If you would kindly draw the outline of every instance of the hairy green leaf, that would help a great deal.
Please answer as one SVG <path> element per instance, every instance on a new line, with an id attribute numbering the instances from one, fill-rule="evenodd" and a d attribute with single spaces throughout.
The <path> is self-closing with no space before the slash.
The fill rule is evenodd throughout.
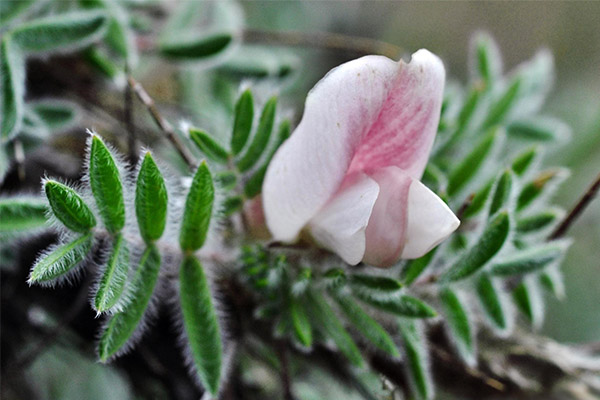
<path id="1" fill-rule="evenodd" d="M 385 329 L 348 296 L 344 296 L 331 290 L 332 295 L 338 304 L 341 310 L 349 321 L 356 327 L 359 332 L 379 349 L 387 353 L 393 357 L 399 357 L 399 352 L 394 342 Z"/>
<path id="2" fill-rule="evenodd" d="M 470 203 L 463 214 L 463 218 L 469 218 L 479 214 L 479 212 L 483 210 L 486 203 L 489 198 L 495 180 L 491 179 L 478 191 L 474 195 Z"/>
<path id="3" fill-rule="evenodd" d="M 539 275 L 539 279 L 541 286 L 554 295 L 557 299 L 564 299 L 565 295 L 565 290 L 564 279 L 560 269 L 558 265 L 554 264 L 543 270 Z"/>
<path id="4" fill-rule="evenodd" d="M 307 294 L 307 299 L 309 302 L 311 315 L 315 322 L 315 326 L 325 332 L 333 341 L 341 353 L 345 355 L 352 364 L 359 367 L 363 366 L 364 362 L 361 353 L 350 335 L 335 314 L 333 310 L 324 298 L 315 292 L 309 291 Z"/>
<path id="5" fill-rule="evenodd" d="M 214 181 L 217 186 L 226 191 L 230 191 L 236 186 L 237 182 L 237 176 L 235 172 L 226 170 L 222 171 L 216 173 L 214 177 Z"/>
<path id="6" fill-rule="evenodd" d="M 79 49 L 85 47 L 98 40 L 104 35 L 108 26 L 108 16 L 103 12 L 95 10 L 62 13 L 34 20 L 18 27 L 12 33 L 14 42 L 25 52 L 29 53 L 62 51 Z"/>
<path id="7" fill-rule="evenodd" d="M 17 45 L 13 42 L 11 34 L 7 34 L 2 38 L 0 60 L 2 83 L 2 104 L 0 142 L 5 142 L 13 138 L 20 130 L 22 122 L 24 111 L 25 77 L 25 66 L 24 57 Z"/>
<path id="8" fill-rule="evenodd" d="M 142 238 L 147 243 L 157 240 L 162 236 L 166 225 L 168 196 L 164 180 L 162 175 L 151 155 L 148 151 L 144 156 L 138 174 L 136 188 L 135 207 L 138 224 Z"/>
<path id="9" fill-rule="evenodd" d="M 515 174 L 520 177 L 524 175 L 529 168 L 537 157 L 538 153 L 538 148 L 532 148 L 520 154 L 514 159 L 512 165 L 512 169 Z"/>
<path id="10" fill-rule="evenodd" d="M 36 2 L 35 0 L 21 0 L 17 1 L 4 1 L 0 3 L 0 25 L 3 29 L 6 23 L 18 17 L 22 14 Z"/>
<path id="11" fill-rule="evenodd" d="M 45 202 L 41 199 L 17 198 L 0 198 L 0 237 L 7 236 L 11 236 L 20 232 L 24 232 L 41 228 L 48 225 L 46 216 L 47 206 Z"/>
<path id="12" fill-rule="evenodd" d="M 518 233 L 522 234 L 535 233 L 551 226 L 564 215 L 564 211 L 560 209 L 555 209 L 553 208 L 531 215 L 519 218 L 516 223 L 516 229 Z"/>
<path id="13" fill-rule="evenodd" d="M 289 310 L 293 327 L 294 329 L 295 336 L 302 345 L 306 347 L 312 347 L 312 327 L 305 308 L 303 304 L 296 299 L 292 298 L 290 300 L 290 308 Z"/>
<path id="14" fill-rule="evenodd" d="M 399 322 L 400 333 L 404 344 L 404 351 L 406 359 L 406 365 L 414 393 L 416 398 L 425 400 L 433 399 L 434 395 L 434 390 L 428 364 L 428 360 L 426 346 L 426 341 L 421 332 L 421 328 L 418 321 L 401 319 Z"/>
<path id="15" fill-rule="evenodd" d="M 187 252 L 198 250 L 205 242 L 211 218 L 214 199 L 214 188 L 212 178 L 209 169 L 204 161 L 198 168 L 194 177 L 186 200 L 180 232 L 179 240 L 181 249 Z"/>
<path id="16" fill-rule="evenodd" d="M 235 155 L 239 154 L 244 147 L 249 137 L 252 128 L 254 112 L 254 100 L 251 91 L 248 89 L 242 93 L 235 106 L 233 131 L 231 138 L 231 152 Z"/>
<path id="17" fill-rule="evenodd" d="M 274 123 L 277 103 L 277 97 L 273 97 L 268 100 L 263 109 L 260 117 L 258 126 L 253 139 L 244 155 L 237 163 L 238 169 L 242 172 L 246 171 L 255 165 L 265 150 L 272 132 Z"/>
<path id="18" fill-rule="evenodd" d="M 194 128 L 190 128 L 189 133 L 190 137 L 195 144 L 202 153 L 212 160 L 225 164 L 228 162 L 229 156 L 228 152 L 220 145 L 209 135 L 204 131 Z"/>
<path id="19" fill-rule="evenodd" d="M 491 269 L 491 274 L 499 276 L 509 276 L 519 274 L 525 274 L 537 271 L 556 261 L 563 256 L 568 246 L 568 242 L 550 242 L 526 249 L 512 254 L 494 264 Z"/>
<path id="20" fill-rule="evenodd" d="M 501 290 L 494 282 L 490 276 L 484 273 L 479 278 L 477 282 L 477 293 L 484 312 L 488 320 L 497 328 L 504 330 L 508 328 L 508 319 L 503 301 L 501 297 Z"/>
<path id="21" fill-rule="evenodd" d="M 499 130 L 491 130 L 480 142 L 460 163 L 450 174 L 447 191 L 449 196 L 452 196 L 460 191 L 476 174 L 483 164 L 492 149 L 498 138 L 499 134 Z"/>
<path id="22" fill-rule="evenodd" d="M 237 49 L 220 67 L 221 70 L 235 76 L 264 78 L 267 77 L 277 77 L 282 78 L 287 76 L 293 72 L 299 64 L 299 59 L 292 52 L 270 46 L 244 44 Z"/>
<path id="23" fill-rule="evenodd" d="M 437 248 L 436 247 L 420 258 L 409 261 L 402 270 L 400 279 L 404 285 L 409 286 L 419 277 L 431 262 L 435 255 Z"/>
<path id="24" fill-rule="evenodd" d="M 367 304 L 386 312 L 400 316 L 418 318 L 427 318 L 436 316 L 437 314 L 434 309 L 419 299 L 405 295 L 396 296 L 376 297 L 371 295 L 367 295 L 363 290 L 353 290 L 354 295 Z"/>
<path id="25" fill-rule="evenodd" d="M 494 40 L 488 34 L 478 34 L 474 41 L 473 51 L 474 49 L 476 64 L 476 68 L 479 76 L 482 80 L 486 87 L 490 87 L 500 76 L 502 63 L 500 57 L 500 53 Z"/>
<path id="26" fill-rule="evenodd" d="M 567 170 L 561 169 L 554 169 L 541 172 L 534 179 L 523 186 L 517 199 L 517 205 L 516 207 L 517 211 L 521 211 L 527 208 L 546 191 L 556 186 L 564 177 L 568 175 Z"/>
<path id="27" fill-rule="evenodd" d="M 570 127 L 563 122 L 554 118 L 535 116 L 537 117 L 524 118 L 511 122 L 507 127 L 507 132 L 509 136 L 516 137 L 523 139 L 544 142 L 560 140 L 567 140 L 570 136 Z"/>
<path id="28" fill-rule="evenodd" d="M 147 308 L 158 278 L 161 262 L 161 257 L 159 251 L 154 245 L 150 245 L 143 253 L 133 279 L 131 302 L 121 311 L 112 316 L 108 322 L 100 339 L 98 347 L 98 352 L 101 362 L 105 362 L 119 352 L 128 341 L 136 330 Z"/>
<path id="29" fill-rule="evenodd" d="M 445 286 L 440 293 L 440 299 L 445 311 L 447 325 L 453 338 L 459 354 L 464 361 L 469 365 L 474 365 L 476 361 L 475 356 L 475 349 L 474 336 L 467 309 L 463 301 L 455 291 Z"/>
<path id="30" fill-rule="evenodd" d="M 508 208 L 512 195 L 511 195 L 513 187 L 513 178 L 511 170 L 506 170 L 496 180 L 489 210 L 489 215 L 492 216 L 496 214 L 500 209 L 504 208 Z"/>
<path id="31" fill-rule="evenodd" d="M 352 285 L 360 289 L 365 288 L 363 289 L 371 290 L 379 292 L 395 292 L 402 288 L 402 284 L 397 280 L 388 277 L 371 275 L 361 274 L 356 273 L 348 275 L 348 282 Z"/>
<path id="32" fill-rule="evenodd" d="M 483 124 L 483 129 L 486 129 L 495 125 L 502 123 L 516 102 L 521 84 L 521 79 L 516 78 L 506 89 L 502 96 L 493 103 Z"/>
<path id="33" fill-rule="evenodd" d="M 122 306 L 123 296 L 126 286 L 129 268 L 129 251 L 127 243 L 122 234 L 119 234 L 114 237 L 111 252 L 100 280 L 94 300 L 94 308 L 99 313 L 105 312 Z"/>
<path id="34" fill-rule="evenodd" d="M 514 302 L 517 306 L 517 307 L 525 316 L 534 327 L 539 327 L 543 321 L 544 315 L 544 306 L 542 298 L 535 281 L 527 279 L 524 279 L 512 292 Z"/>
<path id="35" fill-rule="evenodd" d="M 441 280 L 445 282 L 459 281 L 470 276 L 479 270 L 490 260 L 497 254 L 504 244 L 510 232 L 510 221 L 508 213 L 505 211 L 500 212 L 490 221 L 476 244 L 463 256 L 442 276 Z"/>
<path id="36" fill-rule="evenodd" d="M 36 114 L 51 131 L 57 131 L 71 124 L 75 119 L 77 115 L 77 105 L 73 103 L 62 100 L 58 101 L 54 100 L 48 100 L 44 101 L 38 101 L 33 104 L 29 103 L 31 107 Z"/>
<path id="37" fill-rule="evenodd" d="M 76 232 L 84 233 L 88 231 L 96 225 L 96 220 L 91 210 L 80 196 L 72 189 L 67 186 L 55 181 L 47 180 L 44 185 L 45 192 L 52 211 L 58 220 L 59 220 L 69 229 Z"/>
<path id="38" fill-rule="evenodd" d="M 93 238 L 92 234 L 88 233 L 68 243 L 58 246 L 54 246 L 42 254 L 38 259 L 32 269 L 28 282 L 29 284 L 38 283 L 46 283 L 55 279 L 69 272 L 83 260 L 92 248 Z"/>
<path id="39" fill-rule="evenodd" d="M 180 268 L 179 278 L 180 288 L 180 300 L 184 327 L 195 366 L 200 380 L 204 386 L 213 396 L 218 393 L 221 373 L 222 359 L 222 346 L 217 316 L 213 303 L 208 282 L 201 264 L 194 256 L 186 256 Z"/>
<path id="40" fill-rule="evenodd" d="M 102 219 L 106 228 L 110 233 L 114 234 L 120 231 L 123 227 L 125 223 L 125 210 L 122 185 L 121 180 L 117 166 L 110 152 L 99 136 L 93 135 L 91 141 L 88 170 L 90 186 Z"/>
<path id="41" fill-rule="evenodd" d="M 198 38 L 195 40 L 190 39 L 186 42 L 169 43 L 165 42 L 161 43 L 159 48 L 163 55 L 174 59 L 189 60 L 199 59 L 209 57 L 221 52 L 226 49 L 233 39 L 232 35 L 225 33 Z"/>

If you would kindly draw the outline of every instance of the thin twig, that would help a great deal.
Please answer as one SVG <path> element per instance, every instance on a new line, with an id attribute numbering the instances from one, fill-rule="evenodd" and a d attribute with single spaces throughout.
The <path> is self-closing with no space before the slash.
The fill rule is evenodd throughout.
<path id="1" fill-rule="evenodd" d="M 554 240 L 564 236 L 570 227 L 590 203 L 597 194 L 600 189 L 600 173 L 587 190 L 581 197 L 572 210 L 568 213 L 564 219 L 551 234 L 548 238 L 548 240 Z"/>
<path id="2" fill-rule="evenodd" d="M 400 47 L 386 42 L 368 38 L 351 36 L 342 34 L 325 32 L 276 31 L 268 31 L 252 29 L 245 29 L 242 34 L 243 41 L 247 43 L 255 43 L 268 44 L 297 47 L 320 48 L 330 50 L 334 50 L 347 51 L 363 55 L 370 54 L 378 54 L 386 56 L 393 59 L 397 59 L 404 50 Z"/>
<path id="3" fill-rule="evenodd" d="M 280 362 L 280 377 L 285 400 L 295 400 L 292 390 L 291 382 L 289 372 L 289 365 L 287 343 L 281 343 L 278 347 L 278 354 Z"/>
<path id="4" fill-rule="evenodd" d="M 133 166 L 137 163 L 138 155 L 138 150 L 135 127 L 133 120 L 133 93 L 131 85 L 126 85 L 124 92 L 124 119 L 128 137 L 128 148 L 130 164 Z M 130 68 L 128 62 L 125 68 L 126 77 L 130 75 Z"/>
<path id="5" fill-rule="evenodd" d="M 146 107 L 160 129 L 166 134 L 167 138 L 172 144 L 191 170 L 195 169 L 197 165 L 192 156 L 180 140 L 172 126 L 162 115 L 158 110 L 154 101 L 139 82 L 136 81 L 132 76 L 128 76 L 128 83 L 141 101 Z"/>

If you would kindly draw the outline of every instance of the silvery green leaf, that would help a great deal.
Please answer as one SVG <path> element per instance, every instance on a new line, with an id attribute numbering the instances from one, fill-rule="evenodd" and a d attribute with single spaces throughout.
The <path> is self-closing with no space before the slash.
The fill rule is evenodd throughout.
<path id="1" fill-rule="evenodd" d="M 502 209 L 511 208 L 510 203 L 512 200 L 512 194 L 514 186 L 513 180 L 514 180 L 511 170 L 505 170 L 496 180 L 493 190 L 489 211 L 489 215 L 492 216 Z"/>
<path id="2" fill-rule="evenodd" d="M 409 261 L 402 270 L 400 280 L 404 285 L 409 286 L 419 277 L 431 262 L 435 255 L 437 247 L 423 256 L 417 259 Z"/>
<path id="3" fill-rule="evenodd" d="M 517 307 L 532 325 L 535 328 L 539 328 L 543 322 L 544 316 L 544 305 L 542 297 L 536 281 L 528 278 L 526 278 L 512 291 L 513 299 Z"/>
<path id="4" fill-rule="evenodd" d="M 509 329 L 510 323 L 510 317 L 503 295 L 501 288 L 498 285 L 489 275 L 484 273 L 478 279 L 476 289 L 482 308 L 488 320 L 493 326 L 501 331 L 505 331 Z"/>
<path id="5" fill-rule="evenodd" d="M 129 269 L 129 249 L 127 243 L 122 234 L 118 233 L 113 239 L 112 247 L 110 251 L 109 256 L 100 279 L 95 296 L 93 305 L 95 310 L 99 313 L 113 310 L 120 311 L 125 300 L 124 297 L 127 281 Z"/>
<path id="6" fill-rule="evenodd" d="M 251 143 L 243 156 L 237 163 L 237 167 L 242 173 L 248 170 L 256 164 L 265 150 L 272 132 L 274 123 L 277 103 L 277 97 L 272 97 L 267 102 L 263 108 L 259 121 L 259 123 Z"/>
<path id="7" fill-rule="evenodd" d="M 475 193 L 470 203 L 463 214 L 463 218 L 470 218 L 477 215 L 482 211 L 490 196 L 494 183 L 494 179 L 491 179 L 480 189 Z"/>
<path id="8" fill-rule="evenodd" d="M 67 186 L 52 180 L 47 180 L 44 184 L 44 190 L 53 213 L 57 219 L 61 221 L 67 228 L 75 232 L 84 233 L 88 231 L 96 225 L 96 220 L 91 210 L 77 192 Z"/>
<path id="9" fill-rule="evenodd" d="M 516 251 L 502 259 L 495 262 L 491 268 L 490 273 L 497 276 L 508 276 L 522 274 L 526 274 L 537 271 L 549 265 L 562 258 L 568 247 L 569 241 L 556 241 L 539 245 L 520 251 Z"/>
<path id="10" fill-rule="evenodd" d="M 476 362 L 474 334 L 471 321 L 469 317 L 469 313 L 464 301 L 456 291 L 448 287 L 444 287 L 440 293 L 440 299 L 443 306 L 446 318 L 445 320 L 449 329 L 454 342 L 460 356 L 468 365 L 473 366 Z"/>
<path id="11" fill-rule="evenodd" d="M 554 188 L 568 176 L 569 172 L 565 169 L 552 169 L 550 170 L 542 171 L 530 181 L 523 185 L 517 199 L 516 210 L 521 211 L 527 209 L 543 195 L 551 193 Z"/>
<path id="12" fill-rule="evenodd" d="M 219 390 L 222 362 L 222 347 L 220 330 L 208 282 L 201 264 L 194 256 L 187 256 L 181 265 L 179 274 L 180 300 L 184 328 L 198 377 L 208 392 L 215 396 Z"/>
<path id="13" fill-rule="evenodd" d="M 235 50 L 231 56 L 220 66 L 220 69 L 226 72 L 244 77 L 250 76 L 259 78 L 270 77 L 277 77 L 281 78 L 288 75 L 297 68 L 299 64 L 299 60 L 293 53 L 283 50 L 270 47 L 253 45 L 243 45 Z"/>
<path id="14" fill-rule="evenodd" d="M 198 148 L 202 153 L 212 160 L 223 164 L 227 163 L 229 159 L 229 155 L 227 151 L 219 144 L 205 131 L 194 128 L 189 128 L 189 134 L 192 141 Z"/>
<path id="15" fill-rule="evenodd" d="M 93 238 L 92 233 L 88 233 L 68 243 L 52 247 L 40 255 L 33 267 L 28 282 L 29 284 L 38 283 L 44 284 L 49 283 L 73 270 L 81 261 L 83 261 L 92 248 Z"/>
<path id="16" fill-rule="evenodd" d="M 539 116 L 518 119 L 511 122 L 507 127 L 507 136 L 527 140 L 541 142 L 559 141 L 566 142 L 571 136 L 571 130 L 569 126 L 562 121 L 555 118 Z"/>
<path id="17" fill-rule="evenodd" d="M 13 236 L 23 232 L 31 231 L 49 226 L 47 224 L 46 213 L 48 209 L 46 202 L 41 199 L 14 197 L 16 198 L 0 198 L 0 237 Z"/>
<path id="18" fill-rule="evenodd" d="M 486 129 L 504 122 L 510 112 L 517 102 L 518 97 L 520 93 L 521 79 L 517 78 L 511 82 L 499 98 L 492 103 L 490 107 L 486 118 L 483 123 L 482 128 Z"/>
<path id="19" fill-rule="evenodd" d="M 250 135 L 253 123 L 254 111 L 254 102 L 252 92 L 247 88 L 240 96 L 236 103 L 234 113 L 234 122 L 230 145 L 232 154 L 236 155 L 240 153 L 244 147 Z"/>
<path id="20" fill-rule="evenodd" d="M 490 35 L 481 32 L 476 35 L 472 41 L 470 51 L 471 53 L 469 57 L 472 65 L 471 68 L 475 73 L 477 78 L 481 80 L 485 85 L 486 87 L 490 87 L 498 80 L 502 73 L 502 62 L 500 52 L 496 43 Z"/>
<path id="21" fill-rule="evenodd" d="M 392 314 L 405 317 L 420 318 L 428 318 L 436 316 L 437 314 L 434 309 L 419 299 L 406 295 L 381 296 L 377 296 L 362 290 L 353 289 L 353 294 L 363 302 L 371 306 Z"/>
<path id="22" fill-rule="evenodd" d="M 565 215 L 564 210 L 556 208 L 551 208 L 540 212 L 518 218 L 516 222 L 516 229 L 519 234 L 529 234 L 543 231 L 552 226 Z"/>
<path id="23" fill-rule="evenodd" d="M 205 242 L 209 227 L 211 218 L 214 199 L 214 188 L 211 174 L 205 162 L 203 162 L 198 168 L 195 174 L 187 196 L 180 231 L 180 235 L 179 240 L 181 249 L 187 252 L 198 250 Z"/>
<path id="24" fill-rule="evenodd" d="M 416 398 L 425 400 L 434 399 L 434 390 L 430 371 L 426 344 L 426 340 L 422 332 L 422 327 L 419 321 L 407 319 L 400 319 L 399 322 L 400 333 L 404 344 L 405 365 L 407 369 L 411 384 L 412 391 Z"/>
<path id="25" fill-rule="evenodd" d="M 11 34 L 7 34 L 2 38 L 0 60 L 2 80 L 2 104 L 0 142 L 3 143 L 11 139 L 19 132 L 21 128 L 24 111 L 25 77 L 25 66 L 24 57 L 21 51 L 14 42 Z"/>
<path id="26" fill-rule="evenodd" d="M 529 169 L 538 156 L 538 150 L 535 146 L 534 148 L 529 149 L 520 154 L 513 160 L 512 167 L 513 172 L 519 177 L 522 177 Z"/>
<path id="27" fill-rule="evenodd" d="M 150 153 L 146 151 L 138 173 L 136 188 L 135 205 L 136 215 L 141 237 L 148 243 L 159 239 L 162 235 L 165 228 L 167 217 L 167 212 L 168 194 L 163 177 L 152 157 Z"/>
<path id="28" fill-rule="evenodd" d="M 292 297 L 290 300 L 290 304 L 289 311 L 296 339 L 305 347 L 311 347 L 313 341 L 312 332 L 312 328 L 310 320 L 304 305 L 300 301 L 300 300 Z"/>

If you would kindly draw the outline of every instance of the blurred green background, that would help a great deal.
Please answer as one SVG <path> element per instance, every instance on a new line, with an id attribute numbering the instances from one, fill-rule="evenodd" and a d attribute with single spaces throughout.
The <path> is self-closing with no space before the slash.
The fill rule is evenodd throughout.
<path id="1" fill-rule="evenodd" d="M 549 48 L 554 55 L 556 66 L 556 84 L 544 111 L 564 120 L 573 128 L 572 141 L 565 146 L 548 153 L 544 159 L 547 165 L 564 165 L 572 170 L 572 175 L 556 194 L 557 203 L 568 210 L 600 171 L 600 2 L 559 2 L 496 2 L 454 1 L 450 2 L 414 1 L 318 1 L 290 2 L 253 1 L 244 3 L 249 25 L 255 28 L 310 31 L 328 31 L 379 39 L 401 46 L 409 54 L 420 48 L 428 48 L 444 60 L 449 78 L 464 82 L 468 73 L 467 67 L 468 45 L 473 32 L 480 30 L 488 32 L 495 38 L 503 55 L 504 68 L 507 72 L 543 47 Z M 600 341 L 600 202 L 596 199 L 570 232 L 574 242 L 563 265 L 567 296 L 562 302 L 551 300 L 543 332 L 559 340 L 573 342 Z M 305 64 L 312 69 L 306 83 L 306 90 L 326 71 L 344 60 L 324 51 L 303 51 Z"/>

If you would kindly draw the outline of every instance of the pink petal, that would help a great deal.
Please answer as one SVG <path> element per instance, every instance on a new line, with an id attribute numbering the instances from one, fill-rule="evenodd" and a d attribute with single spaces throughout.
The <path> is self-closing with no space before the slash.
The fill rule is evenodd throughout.
<path id="1" fill-rule="evenodd" d="M 406 230 L 406 241 L 401 256 L 404 259 L 411 259 L 418 258 L 424 255 L 444 240 L 459 227 L 460 222 L 444 201 L 419 181 L 413 179 L 408 196 L 408 218 Z"/>
<path id="2" fill-rule="evenodd" d="M 344 261 L 351 265 L 357 264 L 362 260 L 366 247 L 365 232 L 370 216 L 379 193 L 379 186 L 375 181 L 364 174 L 354 177 L 352 184 L 348 184 L 333 197 L 310 222 L 308 226 L 313 237 L 321 247 L 331 250 L 341 257 Z"/>
<path id="3" fill-rule="evenodd" d="M 409 220 L 407 206 L 412 178 L 399 168 L 392 166 L 375 171 L 371 176 L 379 185 L 380 189 L 379 194 L 366 230 L 366 249 L 363 259 L 365 263 L 380 267 L 387 267 L 393 265 L 401 256 L 405 241 L 407 224 Z"/>
<path id="4" fill-rule="evenodd" d="M 393 87 L 377 119 L 360 145 L 350 167 L 350 174 L 354 171 L 371 170 L 393 165 L 402 169 L 415 179 L 420 179 L 424 171 L 437 130 L 439 121 L 445 77 L 444 67 L 439 58 L 426 50 L 420 50 L 412 55 L 411 63 L 400 64 L 401 68 Z"/>
<path id="5" fill-rule="evenodd" d="M 293 241 L 301 230 L 338 190 L 345 176 L 356 149 L 378 116 L 400 69 L 399 64 L 387 58 L 379 56 L 368 56 L 346 63 L 332 70 L 312 89 L 307 98 L 303 118 L 291 137 L 282 145 L 269 165 L 262 190 L 264 207 L 267 225 L 276 240 Z"/>

